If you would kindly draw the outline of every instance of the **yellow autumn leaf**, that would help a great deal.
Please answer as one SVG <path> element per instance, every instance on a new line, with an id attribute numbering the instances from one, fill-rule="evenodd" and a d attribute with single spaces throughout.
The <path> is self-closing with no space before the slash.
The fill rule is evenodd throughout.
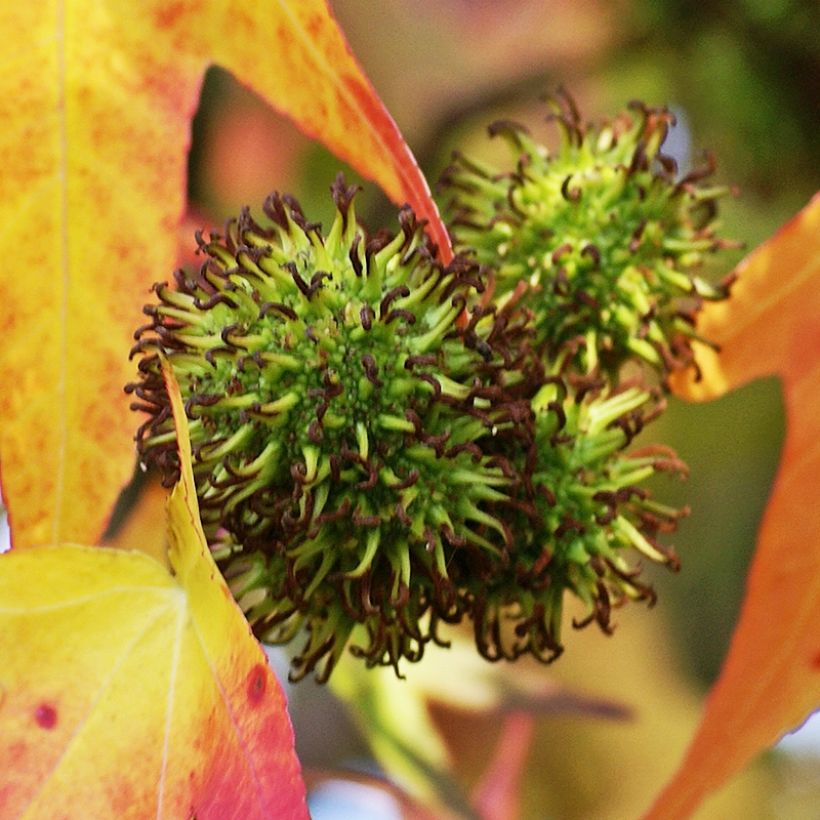
<path id="1" fill-rule="evenodd" d="M 121 387 L 134 377 L 128 354 L 150 284 L 170 274 L 176 255 L 176 226 L 183 212 L 190 126 L 205 69 L 214 62 L 222 65 L 368 177 L 375 178 L 394 200 L 408 201 L 432 221 L 437 240 L 446 249 L 447 239 L 423 179 L 400 133 L 354 59 L 324 0 L 145 2 L 48 0 L 36 3 L 0 3 L 0 34 L 5 45 L 0 84 L 0 152 L 0 249 L 4 259 L 0 308 L 0 457 L 3 491 L 16 547 L 76 540 L 95 544 L 102 533 L 119 490 L 130 477 L 134 464 L 133 433 L 137 423 Z"/>
<path id="2" fill-rule="evenodd" d="M 305 795 L 282 692 L 247 624 L 213 562 L 202 535 L 190 468 L 190 449 L 182 413 L 180 434 L 183 475 L 168 501 L 170 570 L 144 553 L 73 545 L 46 546 L 0 555 L 0 817 L 97 817 L 298 818 L 307 817 Z"/>

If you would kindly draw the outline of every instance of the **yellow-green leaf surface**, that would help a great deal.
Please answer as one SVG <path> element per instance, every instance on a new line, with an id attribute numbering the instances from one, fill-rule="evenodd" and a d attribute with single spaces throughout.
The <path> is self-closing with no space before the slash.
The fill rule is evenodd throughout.
<path id="1" fill-rule="evenodd" d="M 306 818 L 304 790 L 282 692 L 250 630 L 216 568 L 202 536 L 190 467 L 190 451 L 185 430 L 180 433 L 183 476 L 169 498 L 169 558 L 172 572 L 144 553 L 70 545 L 48 546 L 8 553 L 0 558 L 0 817 L 215 818 Z"/>
<path id="2" fill-rule="evenodd" d="M 819 193 L 798 215 L 744 260 L 737 269 L 738 279 L 730 301 L 707 306 L 697 327 L 722 347 L 719 354 L 701 351 L 702 381 L 677 384 L 677 391 L 693 399 L 712 398 L 760 376 L 780 376 L 786 408 L 786 438 L 777 477 L 761 525 L 742 610 L 723 669 L 708 698 L 703 718 L 683 762 L 647 816 L 659 820 L 689 817 L 708 793 L 719 787 L 788 730 L 794 729 L 820 706 L 820 506 L 817 487 L 820 474 L 820 197 Z"/>
<path id="3" fill-rule="evenodd" d="M 324 0 L 209 0 L 125 2 L 110 0 L 47 0 L 32 3 L 0 2 L 0 35 L 4 44 L 0 82 L 0 154 L 0 250 L 2 254 L 0 317 L 0 457 L 3 491 L 16 547 L 70 541 L 97 542 L 118 492 L 130 476 L 134 460 L 132 437 L 136 422 L 121 387 L 134 377 L 128 353 L 151 283 L 169 277 L 176 255 L 176 225 L 183 211 L 189 130 L 204 72 L 210 63 L 219 63 L 401 202 L 408 201 L 431 222 L 435 238 L 446 247 L 446 235 L 409 149 L 350 52 Z"/>

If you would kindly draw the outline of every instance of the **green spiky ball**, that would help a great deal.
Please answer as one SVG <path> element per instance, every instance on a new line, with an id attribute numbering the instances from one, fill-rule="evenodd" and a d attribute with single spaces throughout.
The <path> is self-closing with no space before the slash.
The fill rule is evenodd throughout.
<path id="1" fill-rule="evenodd" d="M 284 643 L 306 627 L 308 641 L 293 663 L 296 678 L 314 670 L 325 678 L 354 633 L 353 648 L 371 664 L 397 664 L 401 657 L 416 659 L 442 619 L 459 621 L 463 613 L 455 553 L 479 552 L 502 561 L 510 539 L 504 524 L 485 509 L 504 500 L 509 478 L 475 443 L 493 430 L 488 401 L 474 390 L 473 375 L 481 356 L 463 343 L 456 321 L 479 286 L 474 267 L 458 259 L 445 268 L 435 258 L 411 212 L 402 211 L 398 235 L 367 237 L 355 219 L 352 190 L 339 179 L 332 189 L 338 212 L 327 236 L 307 221 L 295 201 L 274 195 L 264 205 L 269 224 L 259 225 L 247 211 L 228 225 L 226 236 L 199 242 L 207 261 L 193 279 L 178 273 L 176 287 L 156 286 L 157 303 L 146 308 L 152 323 L 139 332 L 140 381 L 130 386 L 151 416 L 138 435 L 143 456 L 159 464 L 171 481 L 176 469 L 175 437 L 156 352 L 169 358 L 186 403 L 203 524 L 232 588 L 260 638 Z"/>
<path id="2" fill-rule="evenodd" d="M 656 471 L 681 469 L 680 463 L 660 447 L 630 454 L 626 449 L 641 426 L 660 410 L 657 398 L 648 388 L 620 383 L 615 350 L 596 323 L 603 314 L 564 310 L 552 317 L 541 299 L 545 288 L 531 278 L 523 290 L 501 260 L 481 262 L 495 289 L 487 293 L 476 262 L 467 253 L 442 266 L 409 210 L 400 212 L 398 233 L 369 236 L 354 218 L 354 191 L 339 178 L 332 189 L 337 211 L 329 233 L 307 221 L 294 200 L 274 194 L 265 204 L 265 225 L 245 211 L 228 225 L 224 237 L 198 238 L 206 261 L 195 276 L 177 272 L 175 286 L 156 285 L 156 302 L 144 309 L 152 321 L 137 332 L 140 379 L 126 388 L 138 398 L 133 407 L 150 413 L 137 435 L 143 459 L 160 467 L 168 484 L 178 477 L 176 437 L 160 365 L 161 354 L 171 363 L 185 400 L 203 526 L 230 588 L 260 638 L 272 644 L 305 639 L 293 660 L 292 676 L 326 679 L 346 646 L 370 665 L 417 661 L 442 624 L 472 620 L 479 652 L 492 661 L 528 653 L 545 662 L 560 654 L 564 594 L 569 592 L 585 604 L 590 621 L 608 631 L 610 608 L 627 599 L 653 599 L 630 554 L 673 565 L 675 559 L 654 537 L 672 528 L 681 513 L 653 502 L 640 484 Z M 567 329 L 584 320 L 592 328 L 581 338 Z M 618 356 L 632 358 L 643 348 L 626 345 Z M 662 321 L 659 309 L 642 317 L 641 322 Z"/>
<path id="3" fill-rule="evenodd" d="M 584 127 L 569 97 L 553 100 L 553 117 L 560 126 L 561 144 L 553 153 L 533 139 L 523 127 L 505 121 L 492 126 L 489 133 L 505 138 L 515 158 L 515 168 L 503 171 L 459 154 L 444 175 L 443 186 L 449 197 L 450 226 L 457 249 L 474 253 L 476 259 L 494 273 L 495 300 L 502 306 L 513 300 L 533 310 L 536 341 L 548 358 L 558 355 L 563 346 L 580 338 L 576 367 L 586 373 L 600 369 L 614 374 L 626 360 L 640 358 L 664 376 L 671 370 L 690 364 L 695 310 L 700 300 L 725 298 L 726 287 L 712 285 L 691 272 L 701 264 L 705 255 L 726 244 L 715 236 L 716 201 L 727 189 L 701 186 L 700 180 L 712 171 L 704 168 L 677 180 L 674 161 L 660 151 L 673 115 L 637 104 L 612 122 Z"/>
<path id="4" fill-rule="evenodd" d="M 673 552 L 659 542 L 658 534 L 674 531 L 679 518 L 687 512 L 655 502 L 642 484 L 659 472 L 685 473 L 685 467 L 669 449 L 654 445 L 631 452 L 626 449 L 643 426 L 661 411 L 657 397 L 635 385 L 614 389 L 557 374 L 548 376 L 532 400 L 527 451 L 518 460 L 526 469 L 514 501 L 519 514 L 509 520 L 515 543 L 510 562 L 472 587 L 472 617 L 478 649 L 489 660 L 514 659 L 527 652 L 548 663 L 562 652 L 563 601 L 567 591 L 580 601 L 588 615 L 574 624 L 579 627 L 594 622 L 608 633 L 611 609 L 630 599 L 654 602 L 654 591 L 641 577 L 635 556 L 677 569 L 677 560 Z"/>

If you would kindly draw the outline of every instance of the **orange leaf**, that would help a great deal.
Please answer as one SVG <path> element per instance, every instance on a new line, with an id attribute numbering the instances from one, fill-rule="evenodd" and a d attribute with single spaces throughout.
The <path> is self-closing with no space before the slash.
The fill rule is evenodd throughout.
<path id="1" fill-rule="evenodd" d="M 707 306 L 698 329 L 721 345 L 721 354 L 698 356 L 704 370 L 703 382 L 677 385 L 680 392 L 692 398 L 711 398 L 757 377 L 778 374 L 782 380 L 786 408 L 787 432 L 780 467 L 759 534 L 756 554 L 750 571 L 745 601 L 723 670 L 708 699 L 702 722 L 679 770 L 658 799 L 647 817 L 669 819 L 689 816 L 707 793 L 719 786 L 786 731 L 797 727 L 820 703 L 820 511 L 816 490 L 820 467 L 820 199 L 819 193 L 797 216 L 741 263 L 737 270 L 739 278 L 728 303 Z"/>
<path id="2" fill-rule="evenodd" d="M 170 563 L 174 574 L 144 553 L 68 545 L 14 551 L 0 557 L 0 767 L 0 817 L 52 818 L 56 810 L 68 817 L 307 818 L 304 792 L 282 691 L 213 562 L 202 535 L 192 477 L 186 428 L 180 429 L 183 476 L 169 499 Z"/>
<path id="3" fill-rule="evenodd" d="M 0 77 L 0 148 L 4 161 L 0 182 L 0 247 L 5 261 L 1 273 L 0 327 L 5 331 L 0 349 L 0 445 L 4 499 L 9 510 L 15 547 L 71 540 L 96 542 L 107 521 L 115 497 L 134 469 L 132 434 L 136 425 L 121 387 L 134 376 L 127 356 L 150 283 L 169 274 L 176 258 L 175 227 L 184 209 L 185 174 L 190 125 L 204 71 L 211 62 L 219 62 L 400 202 L 408 201 L 430 221 L 434 237 L 448 253 L 446 235 L 421 174 L 399 132 L 354 59 L 323 0 L 253 0 L 117 3 L 52 0 L 41 3 L 0 3 L 0 31 L 6 44 L 4 69 Z"/>

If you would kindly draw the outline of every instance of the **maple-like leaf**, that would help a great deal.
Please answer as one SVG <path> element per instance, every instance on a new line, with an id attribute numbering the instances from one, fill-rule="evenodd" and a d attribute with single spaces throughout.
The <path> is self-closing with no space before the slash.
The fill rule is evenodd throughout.
<path id="1" fill-rule="evenodd" d="M 757 377 L 779 375 L 785 399 L 787 432 L 779 469 L 758 536 L 756 553 L 749 574 L 745 599 L 724 667 L 709 696 L 703 718 L 681 766 L 646 817 L 661 820 L 689 817 L 706 795 L 744 767 L 751 758 L 803 722 L 820 703 L 820 507 L 816 493 L 820 471 L 820 203 L 819 193 L 801 212 L 741 263 L 730 301 L 706 306 L 698 326 L 702 333 L 722 346 L 719 354 L 701 350 L 702 381 L 677 384 L 680 394 L 700 400 L 718 396 Z"/>
<path id="2" fill-rule="evenodd" d="M 324 0 L 138 2 L 50 0 L 36 3 L 0 3 L 0 31 L 5 47 L 0 83 L 0 153 L 0 249 L 2 253 L 0 316 L 0 455 L 3 489 L 15 547 L 74 540 L 95 544 L 105 526 L 118 491 L 131 475 L 135 458 L 131 438 L 136 425 L 121 387 L 134 376 L 128 354 L 150 284 L 170 275 L 176 257 L 176 225 L 183 213 L 190 124 L 206 67 L 218 63 L 385 190 L 398 203 L 408 202 L 431 223 L 431 231 L 447 256 L 447 238 L 423 178 L 398 129 L 354 59 Z"/>
<path id="3" fill-rule="evenodd" d="M 282 692 L 212 559 L 201 530 L 184 415 L 176 386 L 169 385 L 180 430 L 181 479 L 168 500 L 170 570 L 143 552 L 70 545 L 44 546 L 0 556 L 0 817 L 98 817 L 297 818 L 307 817 L 304 790 Z"/>

